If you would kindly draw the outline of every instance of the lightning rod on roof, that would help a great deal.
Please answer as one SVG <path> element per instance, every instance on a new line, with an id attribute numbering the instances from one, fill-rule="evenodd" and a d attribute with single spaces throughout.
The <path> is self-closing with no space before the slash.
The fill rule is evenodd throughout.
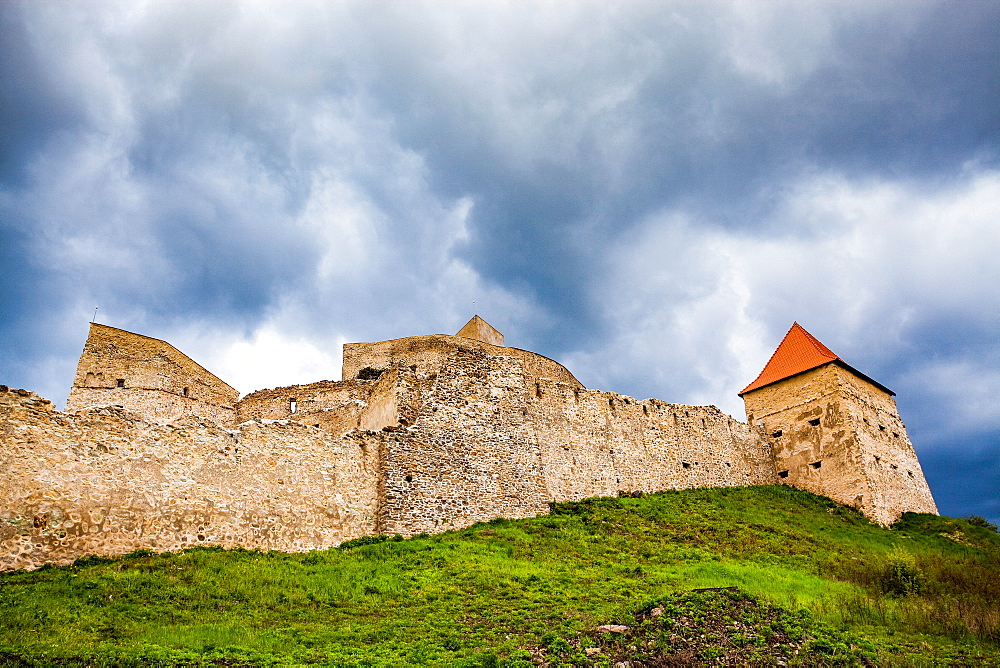
<path id="1" fill-rule="evenodd" d="M 99 306 L 95 306 L 95 312 L 91 322 L 93 323 L 96 322 L 96 317 Z"/>

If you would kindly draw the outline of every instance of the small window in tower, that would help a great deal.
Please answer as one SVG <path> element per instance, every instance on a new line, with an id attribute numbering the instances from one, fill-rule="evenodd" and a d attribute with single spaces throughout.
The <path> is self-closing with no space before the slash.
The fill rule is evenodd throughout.
<path id="1" fill-rule="evenodd" d="M 884 432 L 886 429 L 887 428 L 883 425 L 879 425 L 879 430 Z"/>
<path id="2" fill-rule="evenodd" d="M 821 468 L 822 462 L 820 461 L 815 461 L 817 462 L 810 463 L 809 466 L 814 469 L 818 469 Z"/>
<path id="3" fill-rule="evenodd" d="M 815 418 L 817 419 L 812 419 L 808 421 L 811 426 L 819 426 L 820 422 L 820 418 Z"/>
<path id="4" fill-rule="evenodd" d="M 908 476 L 912 478 L 914 475 L 912 471 L 907 471 Z"/>
<path id="5" fill-rule="evenodd" d="M 789 470 L 785 470 L 780 472 L 778 474 L 780 478 L 788 478 L 789 474 Z"/>
<path id="6" fill-rule="evenodd" d="M 691 465 L 687 462 L 682 462 L 682 467 L 685 469 L 689 469 Z"/>
<path id="7" fill-rule="evenodd" d="M 781 437 L 783 434 L 783 430 L 779 429 L 772 432 L 771 436 L 775 438 Z"/>
<path id="8" fill-rule="evenodd" d="M 289 400 L 289 411 L 294 414 L 297 410 L 297 401 L 294 397 Z"/>
<path id="9" fill-rule="evenodd" d="M 184 387 L 183 390 L 183 396 L 187 397 L 188 395 L 189 397 L 189 389 L 188 387 Z"/>
<path id="10" fill-rule="evenodd" d="M 117 379 L 116 382 L 116 386 L 119 388 L 124 388 L 125 386 L 125 380 L 123 379 Z"/>
<path id="11" fill-rule="evenodd" d="M 895 438 L 899 438 L 899 434 L 896 432 L 892 432 L 892 436 Z"/>

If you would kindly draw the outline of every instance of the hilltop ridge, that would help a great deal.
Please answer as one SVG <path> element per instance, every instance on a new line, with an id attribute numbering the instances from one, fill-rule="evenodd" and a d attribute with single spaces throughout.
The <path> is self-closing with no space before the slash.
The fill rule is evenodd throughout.
<path id="1" fill-rule="evenodd" d="M 412 538 L 366 537 L 330 550 L 301 554 L 198 548 L 174 554 L 139 552 L 115 559 L 87 558 L 69 566 L 0 575 L 0 641 L 8 664 L 223 665 L 611 665 L 624 660 L 633 666 L 735 664 L 754 661 L 812 665 L 920 664 L 1000 665 L 1000 536 L 981 523 L 923 514 L 907 515 L 891 529 L 872 524 L 856 511 L 786 486 L 668 491 L 635 498 L 598 498 L 554 505 L 550 516 L 520 520 L 499 519 L 460 530 Z M 691 589 L 737 586 L 734 593 L 692 594 Z M 627 632 L 599 631 L 605 625 L 626 626 Z"/>

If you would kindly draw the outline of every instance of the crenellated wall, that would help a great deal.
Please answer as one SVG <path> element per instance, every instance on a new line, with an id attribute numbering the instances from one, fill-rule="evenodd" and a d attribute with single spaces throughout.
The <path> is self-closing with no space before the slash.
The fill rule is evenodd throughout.
<path id="1" fill-rule="evenodd" d="M 631 397 L 593 390 L 583 390 L 543 380 L 535 385 L 529 412 L 545 467 L 547 488 L 554 498 L 566 500 L 602 495 L 614 495 L 619 491 L 650 491 L 697 487 L 774 484 L 777 480 L 769 445 L 747 426 L 711 406 L 695 406 L 672 404 L 653 399 L 639 401 Z"/>

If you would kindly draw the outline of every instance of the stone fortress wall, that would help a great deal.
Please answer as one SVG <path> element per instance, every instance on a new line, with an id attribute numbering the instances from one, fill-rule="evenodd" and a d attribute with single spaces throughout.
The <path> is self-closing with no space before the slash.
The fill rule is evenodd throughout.
<path id="1" fill-rule="evenodd" d="M 581 385 L 535 378 L 526 371 L 519 356 L 494 355 L 474 348 L 454 352 L 441 366 L 412 426 L 384 434 L 379 522 L 379 532 L 408 535 L 464 526 L 497 517 L 525 517 L 545 512 L 549 501 L 564 501 L 628 491 L 652 491 L 709 486 L 777 484 L 770 446 L 747 427 L 712 407 L 684 406 L 585 389 Z"/>
<path id="2" fill-rule="evenodd" d="M 345 540 L 373 533 L 376 519 L 377 447 L 369 447 L 364 438 L 336 438 L 324 431 L 293 421 L 247 422 L 232 430 L 201 417 L 183 417 L 168 425 L 145 420 L 143 416 L 116 407 L 95 408 L 73 413 L 54 411 L 51 403 L 23 390 L 10 390 L 0 385 L 0 512 L 0 569 L 31 569 L 47 563 L 65 564 L 88 554 L 115 555 L 142 548 L 164 551 L 202 545 L 300 551 L 334 546 Z"/>
<path id="3" fill-rule="evenodd" d="M 118 406 L 141 414 L 154 421 L 168 423 L 187 415 L 199 415 L 223 424 L 232 424 L 238 392 L 167 342 L 92 322 L 67 403 L 67 411 L 76 411 L 96 406 Z"/>
<path id="4" fill-rule="evenodd" d="M 344 346 L 344 379 L 259 391 L 237 400 L 234 390 L 165 342 L 101 325 L 92 325 L 65 414 L 54 410 L 50 403 L 21 390 L 0 393 L 0 470 L 11 472 L 0 483 L 0 568 L 32 568 L 47 563 L 66 563 L 86 554 L 121 554 L 137 548 L 168 550 L 207 544 L 281 550 L 322 549 L 361 535 L 436 532 L 498 517 L 523 518 L 546 512 L 548 503 L 616 493 L 730 485 L 792 484 L 856 506 L 876 521 L 890 523 L 904 511 L 937 512 L 888 391 L 832 363 L 770 382 L 745 393 L 750 424 L 741 423 L 712 406 L 688 406 L 586 389 L 566 368 L 540 355 L 503 345 L 502 335 L 476 316 L 461 332 L 483 337 L 432 335 Z"/>

